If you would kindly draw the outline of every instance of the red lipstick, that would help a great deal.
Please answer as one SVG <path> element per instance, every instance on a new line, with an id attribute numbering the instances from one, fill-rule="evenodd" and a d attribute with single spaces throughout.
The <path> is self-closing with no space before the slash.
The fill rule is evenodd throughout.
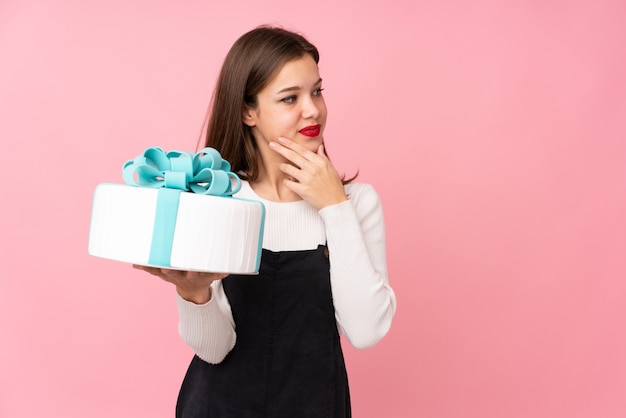
<path id="1" fill-rule="evenodd" d="M 311 125 L 304 128 L 299 131 L 302 135 L 313 138 L 313 137 L 317 137 L 320 133 L 321 129 L 321 125 L 319 124 L 315 124 L 317 125 Z"/>

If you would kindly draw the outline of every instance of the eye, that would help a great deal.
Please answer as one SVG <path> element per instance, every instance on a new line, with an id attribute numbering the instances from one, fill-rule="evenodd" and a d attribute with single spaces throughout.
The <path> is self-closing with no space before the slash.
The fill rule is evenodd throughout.
<path id="1" fill-rule="evenodd" d="M 289 104 L 295 103 L 297 97 L 294 95 L 286 97 L 282 99 L 281 98 L 281 102 L 283 102 Z"/>
<path id="2" fill-rule="evenodd" d="M 320 87 L 320 88 L 315 89 L 313 92 L 313 96 L 319 96 L 323 93 L 322 92 L 324 89 Z"/>

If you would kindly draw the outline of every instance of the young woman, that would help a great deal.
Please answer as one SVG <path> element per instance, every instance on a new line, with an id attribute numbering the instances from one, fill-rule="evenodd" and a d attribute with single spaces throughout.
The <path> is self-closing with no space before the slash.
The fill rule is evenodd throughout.
<path id="1" fill-rule="evenodd" d="M 370 185 L 344 180 L 330 162 L 325 151 L 323 135 L 327 114 L 318 67 L 319 55 L 317 49 L 299 34 L 275 27 L 259 27 L 245 34 L 236 41 L 225 59 L 213 98 L 205 146 L 216 148 L 243 180 L 242 190 L 235 197 L 261 200 L 266 207 L 266 215 L 261 266 L 259 276 L 239 276 L 216 273 L 199 273 L 139 267 L 176 285 L 181 337 L 195 352 L 180 392 L 176 412 L 177 417 L 350 417 L 351 413 L 347 375 L 340 343 L 339 331 L 357 348 L 366 348 L 378 343 L 389 330 L 396 306 L 394 293 L 388 282 L 383 214 L 378 195 Z"/>

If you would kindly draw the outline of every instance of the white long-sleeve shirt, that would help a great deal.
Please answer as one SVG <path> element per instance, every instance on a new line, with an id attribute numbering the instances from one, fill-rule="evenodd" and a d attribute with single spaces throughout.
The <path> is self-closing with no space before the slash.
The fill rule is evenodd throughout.
<path id="1" fill-rule="evenodd" d="M 316 249 L 320 245 L 327 245 L 329 252 L 331 286 L 336 320 L 340 330 L 355 348 L 362 349 L 371 347 L 381 340 L 389 330 L 396 308 L 396 297 L 388 282 L 386 256 L 385 230 L 382 206 L 378 195 L 371 185 L 362 183 L 351 183 L 345 186 L 349 200 L 317 211 L 305 201 L 285 202 L 274 202 L 263 199 L 256 194 L 247 182 L 243 181 L 241 190 L 234 197 L 259 200 L 265 205 L 266 213 L 262 247 L 275 252 Z M 212 284 L 212 299 L 201 306 L 185 300 L 176 295 L 179 314 L 179 332 L 182 339 L 202 359 L 210 363 L 220 363 L 234 346 L 236 341 L 236 327 L 228 299 L 219 280 Z"/>

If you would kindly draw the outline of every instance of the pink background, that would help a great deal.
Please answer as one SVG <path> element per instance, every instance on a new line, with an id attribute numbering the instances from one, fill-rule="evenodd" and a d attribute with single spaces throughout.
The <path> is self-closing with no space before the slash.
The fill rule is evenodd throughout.
<path id="1" fill-rule="evenodd" d="M 387 218 L 390 280 L 398 296 L 398 312 L 390 334 L 376 347 L 361 352 L 345 346 L 356 418 L 626 417 L 626 91 L 626 3 L 621 0 L 567 1 L 324 1 L 170 1 L 0 0 L 0 137 L 3 144 L 0 299 L 0 417 L 170 417 L 191 352 L 179 341 L 173 288 L 126 265 L 87 256 L 87 238 L 93 189 L 102 181 L 122 182 L 120 165 L 149 146 L 193 150 L 223 55 L 238 36 L 260 23 L 277 23 L 301 31 L 319 46 L 330 116 L 326 137 L 330 154 L 340 170 L 350 174 L 359 169 L 361 180 L 373 183 L 383 198 Z"/>

